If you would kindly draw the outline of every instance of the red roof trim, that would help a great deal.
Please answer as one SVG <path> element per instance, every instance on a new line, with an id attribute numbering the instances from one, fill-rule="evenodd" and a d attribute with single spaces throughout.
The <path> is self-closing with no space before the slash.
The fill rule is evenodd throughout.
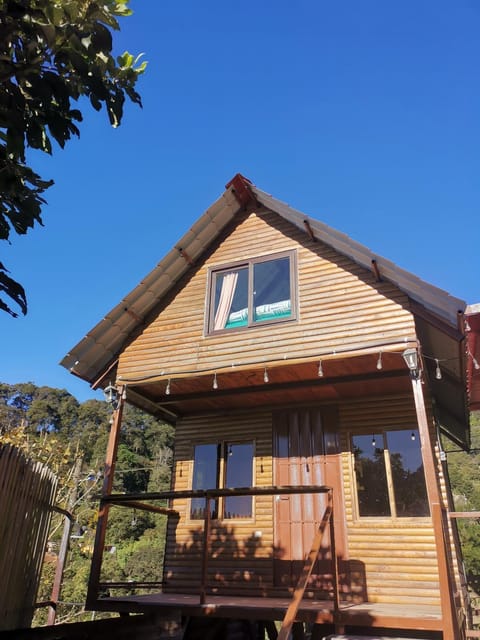
<path id="1" fill-rule="evenodd" d="M 257 200 L 254 195 L 250 187 L 253 184 L 246 178 L 239 173 L 237 173 L 225 186 L 226 189 L 232 188 L 235 196 L 241 206 L 245 207 L 251 204 L 257 204 Z"/>

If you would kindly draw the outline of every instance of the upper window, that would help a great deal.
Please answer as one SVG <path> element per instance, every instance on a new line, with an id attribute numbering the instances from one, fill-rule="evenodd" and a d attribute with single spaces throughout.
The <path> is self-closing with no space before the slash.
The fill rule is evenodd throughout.
<path id="1" fill-rule="evenodd" d="M 418 430 L 409 431 L 401 430 L 380 432 L 369 435 L 357 435 L 352 437 L 358 504 L 359 516 L 394 517 L 416 517 L 429 515 L 429 509 Z"/>
<path id="2" fill-rule="evenodd" d="M 293 251 L 254 259 L 210 271 L 209 284 L 209 300 L 207 320 L 208 326 L 207 333 L 255 326 L 265 323 L 278 322 L 295 319 L 296 315 L 296 282 L 295 253 Z"/>

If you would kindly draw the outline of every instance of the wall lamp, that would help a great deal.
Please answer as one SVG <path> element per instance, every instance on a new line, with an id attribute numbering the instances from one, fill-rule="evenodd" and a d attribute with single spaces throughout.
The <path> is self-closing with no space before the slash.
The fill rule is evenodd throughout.
<path id="1" fill-rule="evenodd" d="M 418 379 L 419 375 L 419 367 L 418 354 L 417 349 L 413 348 L 405 350 L 402 355 L 413 379 Z"/>
<path id="2" fill-rule="evenodd" d="M 106 402 L 112 406 L 112 408 L 116 409 L 118 405 L 119 396 L 118 398 L 118 392 L 115 386 L 110 382 L 108 386 L 104 390 L 104 397 Z"/>

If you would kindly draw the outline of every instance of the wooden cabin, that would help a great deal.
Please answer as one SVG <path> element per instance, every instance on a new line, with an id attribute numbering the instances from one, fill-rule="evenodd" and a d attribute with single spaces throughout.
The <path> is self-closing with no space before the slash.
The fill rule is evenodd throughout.
<path id="1" fill-rule="evenodd" d="M 223 193 L 149 275 L 96 326 L 62 361 L 63 365 L 95 387 L 106 387 L 112 380 L 119 393 L 114 412 L 87 607 L 121 612 L 178 611 L 184 616 L 261 620 L 270 638 L 277 637 L 272 621 L 283 621 L 279 637 L 286 638 L 292 626 L 302 638 L 302 621 L 314 625 L 314 638 L 340 632 L 453 640 L 465 637 L 469 615 L 461 557 L 441 436 L 468 450 L 469 422 L 467 370 L 471 381 L 477 374 L 474 355 L 466 345 L 465 303 L 424 282 L 341 233 L 271 197 L 237 174 Z M 163 583 L 147 595 L 99 597 L 101 559 L 111 503 L 163 511 L 156 501 L 165 495 L 170 499 Z M 177 426 L 171 492 L 167 494 L 111 495 L 112 479 L 124 400 Z"/>

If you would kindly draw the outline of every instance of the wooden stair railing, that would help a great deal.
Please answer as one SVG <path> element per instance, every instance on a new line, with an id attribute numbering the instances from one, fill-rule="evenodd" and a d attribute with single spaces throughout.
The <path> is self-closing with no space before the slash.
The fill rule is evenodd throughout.
<path id="1" fill-rule="evenodd" d="M 338 578 L 338 570 L 335 543 L 333 520 L 333 507 L 332 490 L 328 490 L 328 503 L 319 526 L 314 536 L 310 552 L 307 557 L 301 574 L 292 597 L 291 602 L 284 616 L 278 636 L 278 640 L 288 640 L 290 632 L 295 621 L 298 610 L 315 563 L 318 557 L 324 535 L 328 526 L 330 531 L 330 547 L 332 559 L 332 569 L 334 592 L 334 620 L 337 620 L 337 615 L 339 603 Z"/>

